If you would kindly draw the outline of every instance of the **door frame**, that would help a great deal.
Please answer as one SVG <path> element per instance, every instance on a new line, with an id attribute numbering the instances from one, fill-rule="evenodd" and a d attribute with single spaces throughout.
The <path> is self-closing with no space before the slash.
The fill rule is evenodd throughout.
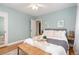
<path id="1" fill-rule="evenodd" d="M 3 17 L 4 17 L 4 26 L 5 36 L 4 39 L 5 37 L 5 41 L 4 45 L 7 45 L 8 43 L 8 14 L 9 13 L 5 12 L 0 11 L 0 16 Z"/>
<path id="2" fill-rule="evenodd" d="M 34 37 L 36 34 L 36 20 L 31 19 L 31 37 Z"/>
<path id="3" fill-rule="evenodd" d="M 42 26 L 43 24 L 42 23 L 44 22 L 42 20 L 41 18 L 37 18 L 37 19 L 31 19 L 31 37 L 33 37 L 36 36 L 36 21 L 40 21 L 41 22 L 41 31 L 43 30 L 43 26 Z M 32 28 L 32 27 L 34 27 Z M 35 28 L 33 29 L 33 28 Z M 33 23 L 32 23 L 33 22 Z M 42 33 L 42 32 L 41 32 Z"/>

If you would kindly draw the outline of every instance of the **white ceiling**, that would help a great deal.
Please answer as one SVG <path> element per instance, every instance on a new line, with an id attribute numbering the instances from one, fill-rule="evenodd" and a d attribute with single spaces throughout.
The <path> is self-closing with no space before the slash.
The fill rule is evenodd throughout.
<path id="1" fill-rule="evenodd" d="M 14 9 L 25 13 L 33 16 L 37 16 L 42 15 L 53 12 L 59 10 L 70 7 L 75 6 L 77 5 L 74 3 L 40 3 L 46 7 L 42 8 L 39 8 L 38 11 L 35 11 L 30 8 L 27 8 L 27 6 L 31 3 L 4 3 L 1 5 L 5 5 L 6 6 Z"/>

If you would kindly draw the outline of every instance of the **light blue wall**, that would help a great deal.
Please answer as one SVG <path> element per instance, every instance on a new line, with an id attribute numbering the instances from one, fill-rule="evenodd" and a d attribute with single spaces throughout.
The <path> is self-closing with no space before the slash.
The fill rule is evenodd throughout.
<path id="1" fill-rule="evenodd" d="M 57 28 L 57 21 L 60 20 L 64 20 L 64 25 L 65 23 L 64 28 L 65 28 L 69 31 L 70 30 L 75 30 L 75 26 L 76 16 L 76 6 L 71 7 L 67 8 L 66 8 L 62 10 L 57 11 L 44 15 L 38 17 L 41 17 L 43 20 L 45 29 L 46 28 Z"/>
<path id="2" fill-rule="evenodd" d="M 31 19 L 36 17 L 33 16 L 33 17 L 20 12 L 15 10 L 2 5 L 0 5 L 0 11 L 8 12 L 8 26 L 9 36 L 8 34 L 9 38 L 8 41 L 9 39 L 9 43 L 14 42 L 18 40 L 20 40 L 30 37 L 31 33 L 30 34 L 31 30 L 30 27 L 31 29 Z M 65 28 L 67 28 L 69 30 L 74 30 L 75 28 L 76 13 L 76 7 L 71 7 L 69 8 L 68 8 L 54 12 L 50 13 L 46 15 L 38 16 L 37 19 L 39 17 L 41 17 L 42 18 L 44 23 L 45 23 L 47 24 L 43 27 L 48 28 L 46 27 L 53 28 L 58 28 L 56 27 L 57 25 L 57 21 L 60 20 L 64 20 L 65 22 Z"/>
<path id="3" fill-rule="evenodd" d="M 8 26 L 9 36 L 8 34 L 9 38 L 8 41 L 9 43 L 14 42 L 18 40 L 20 40 L 30 37 L 30 30 L 29 32 L 30 28 L 30 19 L 31 17 L 30 16 L 25 14 L 12 9 L 2 5 L 0 5 L 0 11 L 3 11 L 8 13 Z"/>

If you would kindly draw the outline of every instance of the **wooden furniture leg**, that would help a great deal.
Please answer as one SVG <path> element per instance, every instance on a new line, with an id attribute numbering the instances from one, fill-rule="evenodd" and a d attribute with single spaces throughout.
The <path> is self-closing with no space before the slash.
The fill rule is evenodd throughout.
<path id="1" fill-rule="evenodd" d="M 24 54 L 31 55 L 50 55 L 50 53 L 48 53 L 38 48 L 25 43 L 18 45 L 18 53 L 17 53 L 19 56 L 20 50 L 24 52 Z"/>
<path id="2" fill-rule="evenodd" d="M 17 49 L 17 55 L 19 55 L 19 46 Z"/>

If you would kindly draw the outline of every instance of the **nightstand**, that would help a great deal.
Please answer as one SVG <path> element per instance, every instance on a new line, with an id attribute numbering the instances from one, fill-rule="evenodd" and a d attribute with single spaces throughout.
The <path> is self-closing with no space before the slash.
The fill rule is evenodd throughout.
<path id="1" fill-rule="evenodd" d="M 69 47 L 73 47 L 74 43 L 75 35 L 74 36 L 74 31 L 69 31 L 67 35 L 68 43 L 69 43 Z"/>
<path id="2" fill-rule="evenodd" d="M 74 40 L 68 40 L 69 46 L 69 47 L 73 47 L 74 43 Z"/>

